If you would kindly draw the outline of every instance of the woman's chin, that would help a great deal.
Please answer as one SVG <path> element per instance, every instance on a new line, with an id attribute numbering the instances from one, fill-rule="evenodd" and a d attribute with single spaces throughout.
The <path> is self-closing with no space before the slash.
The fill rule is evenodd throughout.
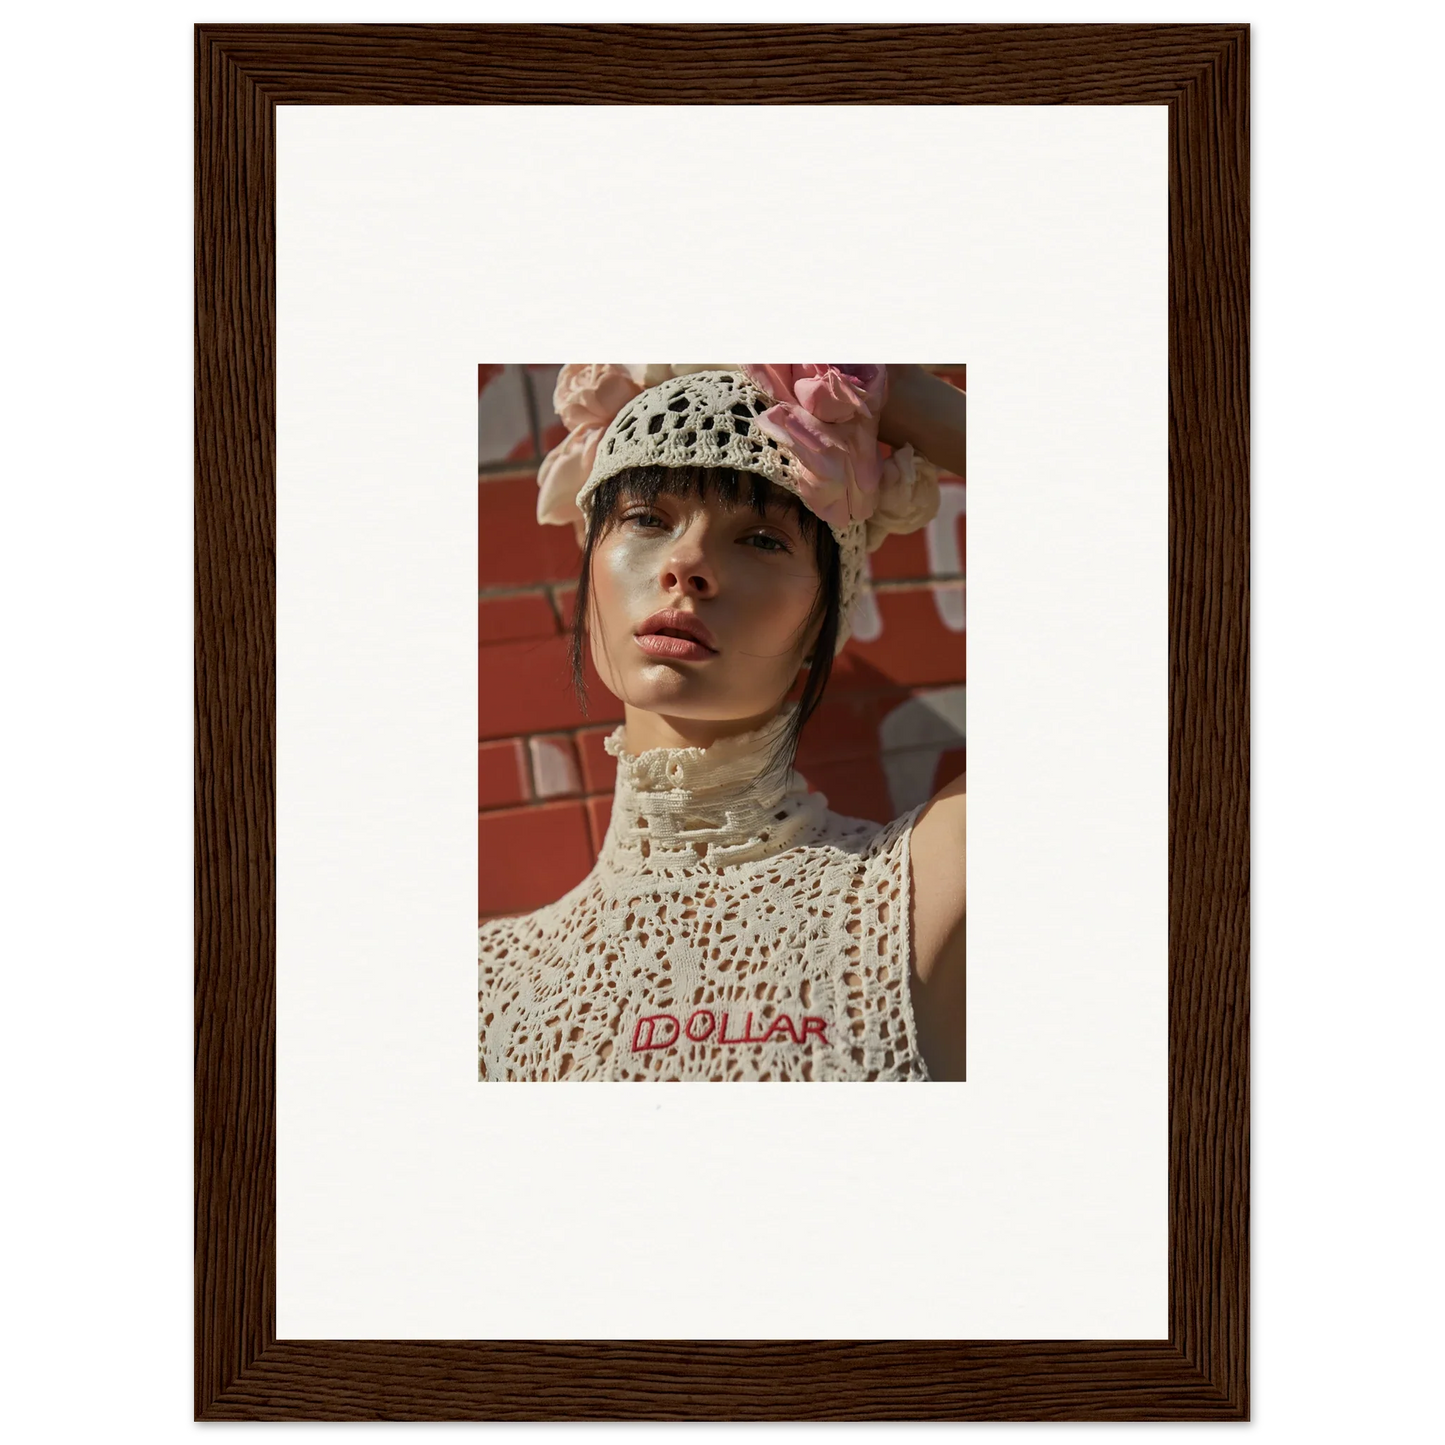
<path id="1" fill-rule="evenodd" d="M 651 712 L 700 717 L 708 716 L 719 700 L 717 689 L 700 685 L 697 679 L 688 677 L 683 669 L 661 665 L 644 667 L 625 690 L 624 701 L 630 706 Z"/>

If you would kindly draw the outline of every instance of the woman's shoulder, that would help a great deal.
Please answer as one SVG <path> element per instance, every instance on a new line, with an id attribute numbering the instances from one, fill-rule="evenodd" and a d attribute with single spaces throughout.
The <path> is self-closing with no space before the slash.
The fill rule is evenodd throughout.
<path id="1" fill-rule="evenodd" d="M 967 810 L 966 775 L 960 775 L 915 810 L 914 842 L 917 846 L 941 850 L 962 850 L 966 843 L 966 822 Z"/>
<path id="2" fill-rule="evenodd" d="M 965 909 L 966 779 L 961 776 L 926 800 L 884 823 L 845 817 L 829 811 L 825 835 L 820 839 L 853 880 L 907 897 L 910 908 L 921 925 L 923 940 L 950 935 Z"/>
<path id="3" fill-rule="evenodd" d="M 953 945 L 966 912 L 967 801 L 965 779 L 961 776 L 922 805 L 911 833 L 909 852 L 912 903 L 916 925 L 916 961 L 920 974 L 926 979 L 937 956 Z"/>
<path id="4" fill-rule="evenodd" d="M 911 838 L 909 853 L 911 932 L 912 999 L 920 1045 L 932 1078 L 947 1080 L 965 1079 L 966 955 L 966 787 L 963 777 L 938 792 L 922 808 Z"/>

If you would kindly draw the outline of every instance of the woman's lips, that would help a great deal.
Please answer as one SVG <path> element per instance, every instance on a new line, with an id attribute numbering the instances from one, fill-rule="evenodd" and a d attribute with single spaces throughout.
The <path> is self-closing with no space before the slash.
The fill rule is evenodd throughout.
<path id="1" fill-rule="evenodd" d="M 669 634 L 652 632 L 636 634 L 635 639 L 638 645 L 650 655 L 677 660 L 701 661 L 716 656 L 716 652 L 693 639 Z"/>
<path id="2" fill-rule="evenodd" d="M 693 610 L 667 607 L 653 613 L 640 624 L 634 635 L 640 647 L 651 656 L 673 660 L 702 661 L 718 654 L 710 631 Z"/>

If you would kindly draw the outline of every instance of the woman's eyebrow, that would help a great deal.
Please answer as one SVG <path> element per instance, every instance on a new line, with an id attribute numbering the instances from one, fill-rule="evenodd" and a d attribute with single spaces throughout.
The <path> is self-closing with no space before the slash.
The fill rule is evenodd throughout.
<path id="1" fill-rule="evenodd" d="M 780 523 L 789 522 L 797 523 L 796 515 L 792 507 L 782 501 L 771 499 L 764 503 L 763 515 L 766 519 L 775 521 Z"/>

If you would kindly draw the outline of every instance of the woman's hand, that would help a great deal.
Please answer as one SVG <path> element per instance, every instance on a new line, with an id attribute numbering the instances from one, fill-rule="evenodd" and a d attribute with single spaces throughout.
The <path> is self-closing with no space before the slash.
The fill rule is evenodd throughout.
<path id="1" fill-rule="evenodd" d="M 966 453 L 966 394 L 917 364 L 888 364 L 889 393 L 879 419 L 878 437 L 892 448 L 908 443 L 941 469 L 961 478 L 965 477 Z"/>
<path id="2" fill-rule="evenodd" d="M 912 958 L 910 962 L 910 983 L 919 1046 L 932 1079 L 957 1082 L 965 1078 L 966 774 L 939 791 L 915 821 L 910 841 Z"/>

